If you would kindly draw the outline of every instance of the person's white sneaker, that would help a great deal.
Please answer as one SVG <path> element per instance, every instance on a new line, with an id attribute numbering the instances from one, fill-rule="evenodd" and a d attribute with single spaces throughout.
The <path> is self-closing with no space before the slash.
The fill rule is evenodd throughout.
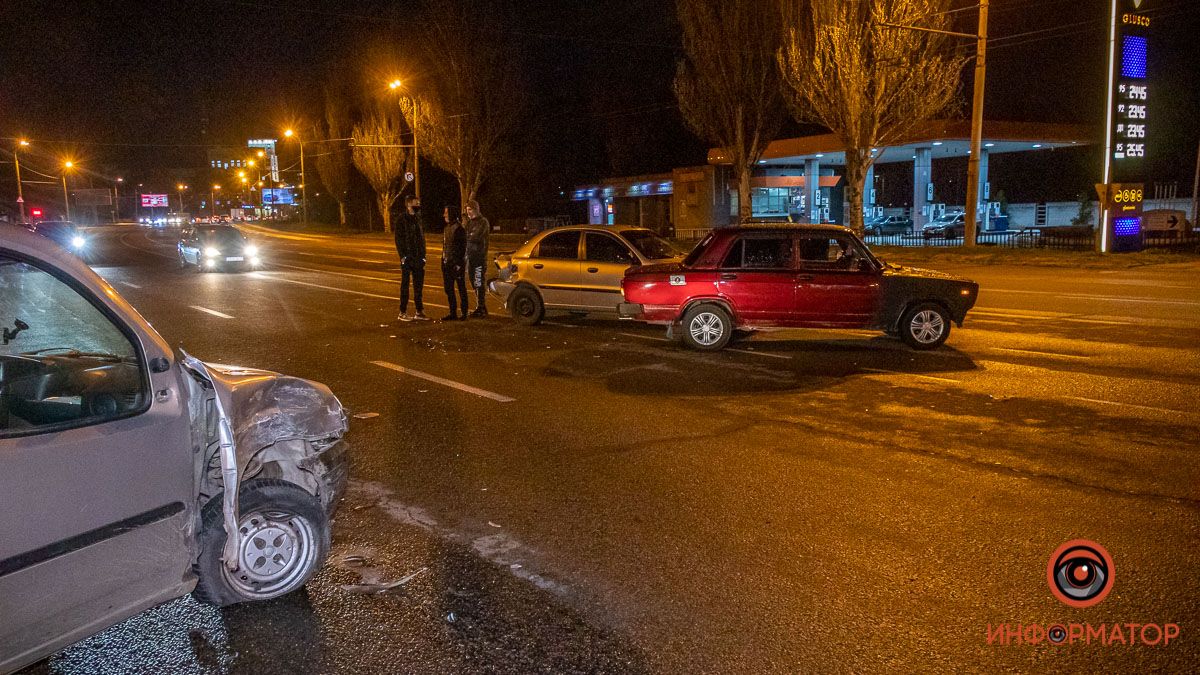
<path id="1" fill-rule="evenodd" d="M 414 319 L 406 313 L 401 313 L 397 316 L 397 320 L 403 322 L 410 322 Z"/>
<path id="2" fill-rule="evenodd" d="M 413 320 L 418 321 L 429 321 L 430 319 L 422 312 L 418 312 L 413 316 Z"/>

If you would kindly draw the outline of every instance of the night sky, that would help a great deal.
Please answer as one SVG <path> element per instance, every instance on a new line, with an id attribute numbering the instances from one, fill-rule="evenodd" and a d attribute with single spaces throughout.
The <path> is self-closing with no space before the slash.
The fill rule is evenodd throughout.
<path id="1" fill-rule="evenodd" d="M 386 94 L 372 89 L 397 71 L 418 85 L 421 76 L 405 58 L 418 25 L 410 2 L 174 0 L 152 2 L 4 0 L 0 14 L 0 137 L 29 137 L 37 146 L 23 162 L 50 173 L 56 157 L 69 153 L 100 175 L 116 172 L 136 180 L 171 182 L 169 170 L 205 164 L 205 145 L 243 145 L 247 137 L 278 136 L 282 127 L 320 120 L 322 86 L 332 78 L 348 81 L 366 97 Z M 689 133 L 675 107 L 670 85 L 680 50 L 673 2 L 666 0 L 576 1 L 514 3 L 512 26 L 496 30 L 495 39 L 515 41 L 523 51 L 529 126 L 483 194 L 494 211 L 515 215 L 555 212 L 558 191 L 607 176 L 657 171 L 704 162 L 707 146 Z M 1107 26 L 1106 0 L 993 0 L 987 118 L 1092 124 L 1102 134 Z M 1146 0 L 1156 15 L 1151 53 L 1152 109 L 1147 180 L 1179 180 L 1182 192 L 1190 191 L 1200 119 L 1200 62 L 1194 46 L 1200 8 L 1194 0 Z M 1040 157 L 1010 169 L 1010 200 L 1061 198 L 1091 184 L 1090 166 L 1101 153 L 1074 152 L 1065 157 Z M 0 198 L 15 190 L 8 155 L 0 172 Z M 451 198 L 449 182 L 430 173 L 430 191 Z M 973 30 L 974 12 L 962 12 L 959 30 Z M 1046 185 L 1066 168 L 1072 185 Z M 970 80 L 967 76 L 961 114 L 966 116 Z"/>

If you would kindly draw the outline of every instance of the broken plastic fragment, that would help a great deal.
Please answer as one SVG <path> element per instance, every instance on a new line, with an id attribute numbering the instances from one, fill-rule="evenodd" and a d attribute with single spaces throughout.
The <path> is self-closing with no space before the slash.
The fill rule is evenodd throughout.
<path id="1" fill-rule="evenodd" d="M 375 412 L 365 412 L 363 413 L 354 414 L 353 417 L 356 419 L 368 419 L 380 416 Z"/>
<path id="2" fill-rule="evenodd" d="M 491 521 L 488 521 L 488 525 L 495 528 L 501 528 L 502 526 Z"/>

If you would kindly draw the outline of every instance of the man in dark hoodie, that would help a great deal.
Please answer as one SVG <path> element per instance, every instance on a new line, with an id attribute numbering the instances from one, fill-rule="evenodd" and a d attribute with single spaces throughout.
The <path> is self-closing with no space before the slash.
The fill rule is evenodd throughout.
<path id="1" fill-rule="evenodd" d="M 469 308 L 464 277 L 466 262 L 466 233 L 460 220 L 458 207 L 454 206 L 446 206 L 443 214 L 445 223 L 443 232 L 442 271 L 445 292 L 448 299 L 449 313 L 442 321 L 450 321 L 467 318 Z M 458 310 L 461 300 L 461 316 Z"/>
<path id="2" fill-rule="evenodd" d="M 402 277 L 400 295 L 400 312 L 397 318 L 401 321 L 428 320 L 423 311 L 423 303 L 422 299 L 426 253 L 423 218 L 420 211 L 420 201 L 413 195 L 407 195 L 404 199 L 404 211 L 393 217 L 395 244 L 401 261 Z M 407 314 L 410 280 L 412 284 L 415 308 L 415 315 L 411 316 Z"/>
<path id="3" fill-rule="evenodd" d="M 488 314 L 485 301 L 486 291 L 485 267 L 490 229 L 490 223 L 480 212 L 478 202 L 473 199 L 468 201 L 465 208 L 467 217 L 464 226 L 466 233 L 466 245 L 467 273 L 470 285 L 475 289 L 477 296 L 477 308 L 469 315 L 477 318 L 484 317 Z"/>

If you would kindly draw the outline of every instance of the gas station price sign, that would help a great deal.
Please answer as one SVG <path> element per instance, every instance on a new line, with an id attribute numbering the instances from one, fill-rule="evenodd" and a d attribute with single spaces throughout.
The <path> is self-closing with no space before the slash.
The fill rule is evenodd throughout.
<path id="1" fill-rule="evenodd" d="M 1152 0 L 1114 0 L 1115 31 L 1110 64 L 1113 78 L 1110 116 L 1111 122 L 1109 150 L 1112 167 L 1110 181 L 1139 179 L 1148 142 L 1148 121 L 1150 113 L 1150 89 L 1148 78 L 1149 34 L 1151 19 L 1142 13 Z"/>
<path id="2" fill-rule="evenodd" d="M 1142 242 L 1141 223 L 1142 187 L 1144 163 L 1150 138 L 1149 129 L 1151 94 L 1148 67 L 1151 44 L 1149 37 L 1152 20 L 1146 13 L 1155 0 L 1111 0 L 1111 19 L 1109 53 L 1108 108 L 1103 183 L 1097 186 L 1105 206 L 1102 231 L 1098 243 L 1100 252 L 1141 250 Z"/>

